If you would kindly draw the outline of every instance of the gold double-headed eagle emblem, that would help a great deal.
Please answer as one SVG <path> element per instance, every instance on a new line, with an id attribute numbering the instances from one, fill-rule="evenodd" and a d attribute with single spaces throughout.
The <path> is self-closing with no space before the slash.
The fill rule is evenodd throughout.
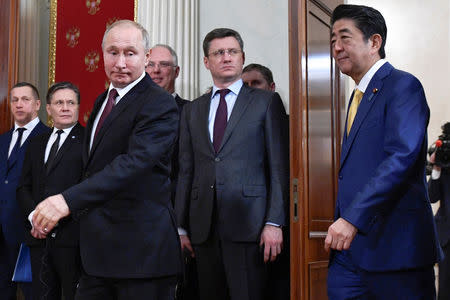
<path id="1" fill-rule="evenodd" d="M 88 9 L 88 13 L 92 15 L 96 14 L 100 9 L 100 6 L 101 0 L 86 0 L 86 6 Z"/>

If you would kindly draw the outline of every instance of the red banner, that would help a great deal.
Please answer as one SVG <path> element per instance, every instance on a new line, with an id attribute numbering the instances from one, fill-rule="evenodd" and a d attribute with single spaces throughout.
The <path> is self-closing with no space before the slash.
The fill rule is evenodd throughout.
<path id="1" fill-rule="evenodd" d="M 122 0 L 118 1 L 108 0 L 52 0 L 51 4 L 50 27 L 49 72 L 49 85 L 61 81 L 69 81 L 77 85 L 80 90 L 81 97 L 79 122 L 85 125 L 93 106 L 96 97 L 108 87 L 109 82 L 104 71 L 101 43 L 106 27 L 116 21 L 122 19 L 135 20 L 136 0 Z"/>

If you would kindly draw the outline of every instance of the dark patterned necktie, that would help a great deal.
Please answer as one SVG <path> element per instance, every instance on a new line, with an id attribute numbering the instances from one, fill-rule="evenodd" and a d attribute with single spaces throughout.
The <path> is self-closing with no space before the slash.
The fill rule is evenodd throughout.
<path id="1" fill-rule="evenodd" d="M 97 135 L 105 120 L 108 116 L 112 110 L 115 104 L 115 100 L 118 95 L 118 93 L 116 89 L 111 89 L 111 91 L 109 93 L 108 99 L 101 116 L 97 124 L 96 131 L 95 129 L 94 142 Z"/>
<path id="2" fill-rule="evenodd" d="M 218 106 L 215 117 L 213 133 L 213 144 L 216 154 L 219 150 L 223 137 L 227 124 L 227 104 L 225 100 L 225 96 L 231 91 L 228 89 L 222 89 L 215 92 L 220 94 L 219 106 Z"/>
<path id="3" fill-rule="evenodd" d="M 57 137 L 53 144 L 52 144 L 46 164 L 46 168 L 47 174 L 50 169 L 57 154 L 59 147 L 60 138 L 61 134 L 61 133 L 65 132 L 61 129 L 60 128 L 57 132 L 56 130 Z"/>
<path id="4" fill-rule="evenodd" d="M 15 160 L 16 157 L 21 146 L 21 143 L 24 131 L 27 129 L 25 128 L 17 128 L 16 130 L 18 133 L 18 137 L 10 154 L 7 161 L 8 169 L 9 167 L 9 163 Z"/>

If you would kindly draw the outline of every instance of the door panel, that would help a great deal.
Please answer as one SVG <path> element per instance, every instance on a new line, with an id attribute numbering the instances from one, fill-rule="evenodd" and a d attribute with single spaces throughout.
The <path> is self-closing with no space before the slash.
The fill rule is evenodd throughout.
<path id="1" fill-rule="evenodd" d="M 330 18 L 332 9 L 342 1 L 334 0 L 324 1 L 310 0 L 290 0 L 290 9 L 290 133 L 291 191 L 291 300 L 318 300 L 327 299 L 326 287 L 328 256 L 323 247 L 327 228 L 333 221 L 337 184 L 336 175 L 338 171 L 342 126 L 342 117 L 345 111 L 340 77 L 330 51 Z"/>

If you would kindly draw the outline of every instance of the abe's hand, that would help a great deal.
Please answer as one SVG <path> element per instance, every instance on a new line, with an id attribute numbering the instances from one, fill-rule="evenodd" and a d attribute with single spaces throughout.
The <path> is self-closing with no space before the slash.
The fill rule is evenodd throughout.
<path id="1" fill-rule="evenodd" d="M 260 240 L 260 246 L 264 245 L 264 262 L 273 261 L 276 259 L 277 255 L 281 253 L 283 241 L 283 236 L 281 228 L 276 226 L 266 224 L 263 229 Z"/>
<path id="2" fill-rule="evenodd" d="M 344 219 L 343 218 L 339 218 L 328 228 L 328 232 L 325 241 L 324 249 L 328 252 L 330 248 L 341 251 L 342 250 L 348 250 L 357 232 L 357 228 L 353 225 Z"/>
<path id="3" fill-rule="evenodd" d="M 56 225 L 61 218 L 68 216 L 70 212 L 66 202 L 64 198 L 61 194 L 58 194 L 47 198 L 38 205 L 35 210 L 32 221 L 34 228 L 40 232 L 40 233 L 45 235 L 51 231 Z"/>

